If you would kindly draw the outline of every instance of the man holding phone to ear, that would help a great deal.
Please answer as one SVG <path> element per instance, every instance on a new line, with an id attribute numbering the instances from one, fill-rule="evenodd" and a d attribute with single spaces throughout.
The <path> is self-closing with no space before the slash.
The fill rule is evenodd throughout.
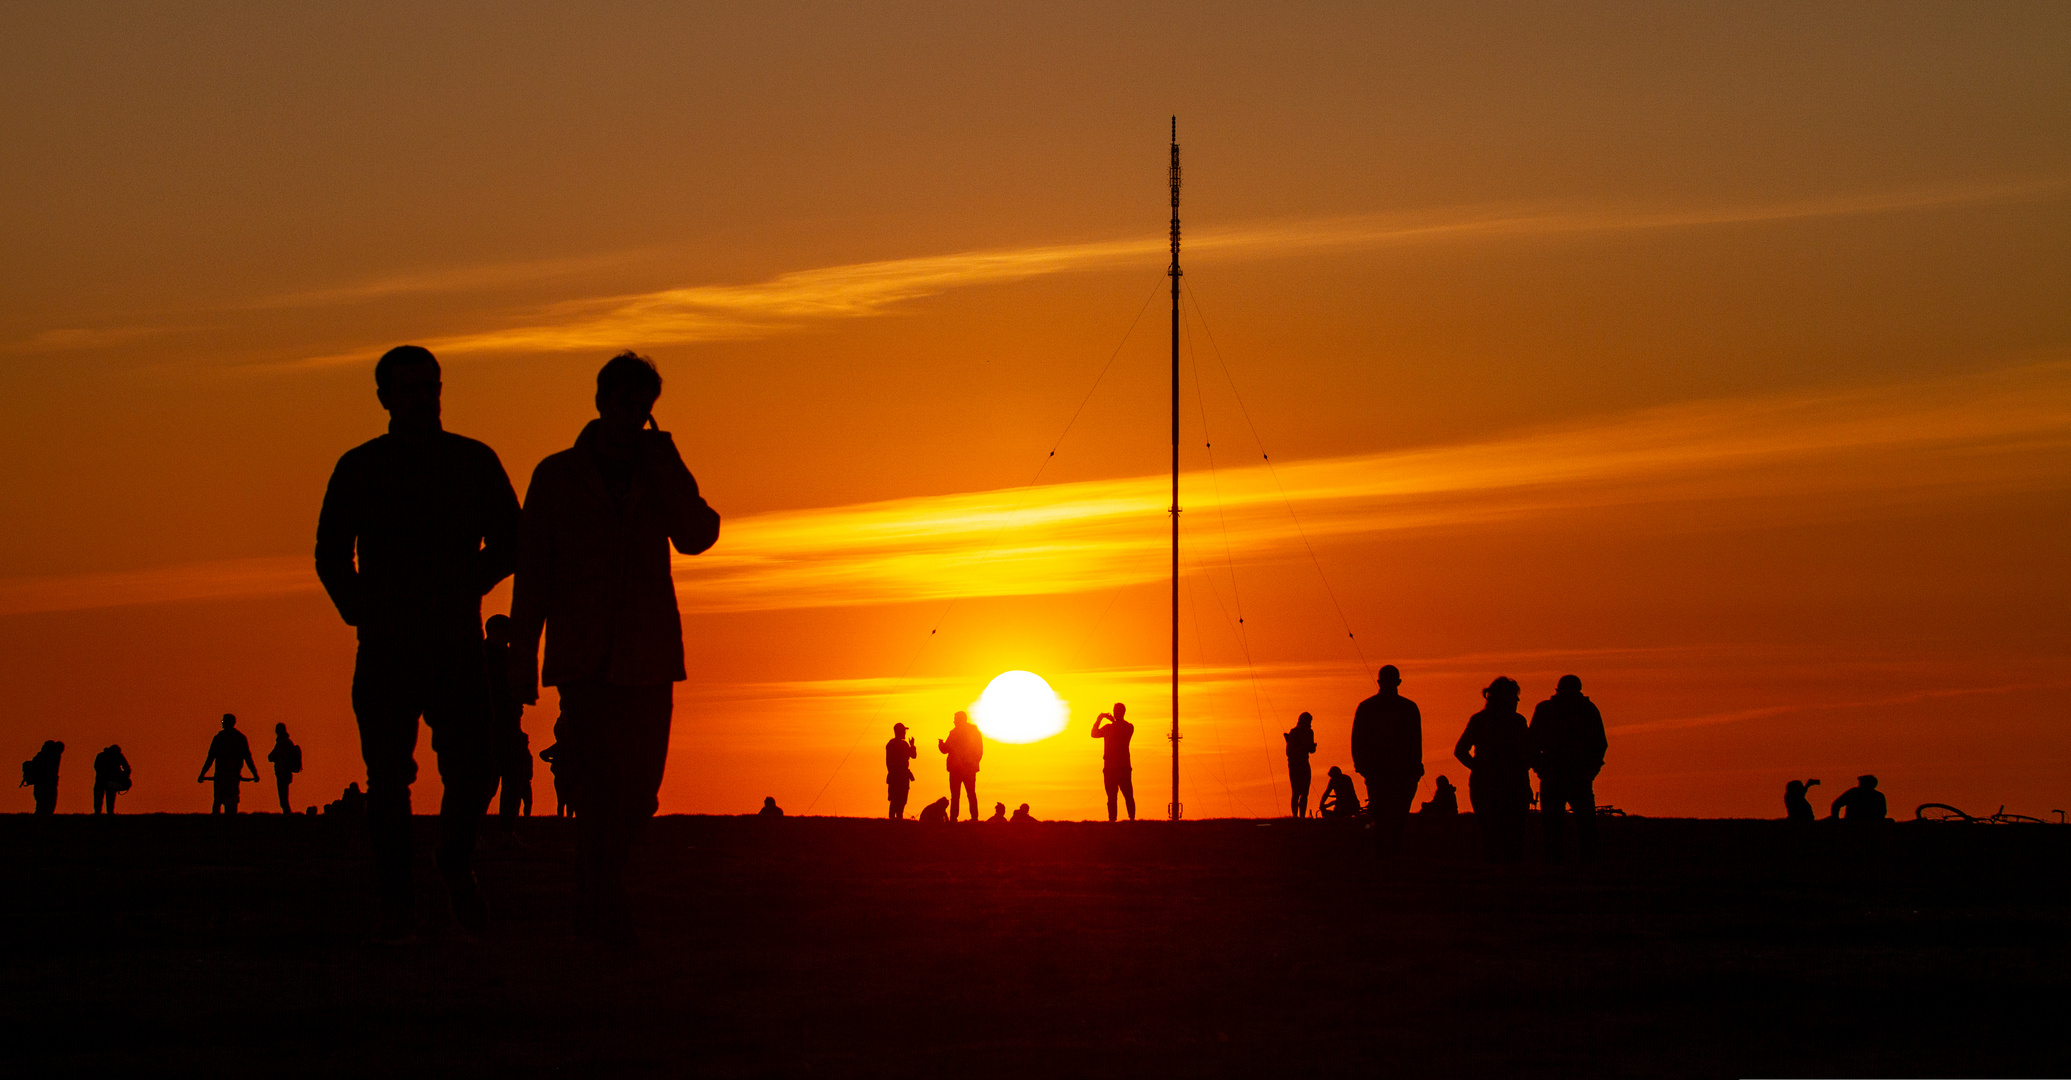
<path id="1" fill-rule="evenodd" d="M 679 611 L 670 569 L 670 547 L 689 556 L 708 550 L 717 540 L 721 519 L 705 502 L 669 434 L 660 430 L 651 413 L 663 383 L 651 360 L 629 351 L 611 358 L 597 374 L 596 419 L 587 424 L 571 449 L 549 456 L 535 469 L 523 508 L 512 604 L 511 683 L 517 701 L 533 703 L 540 683 L 558 687 L 557 766 L 571 764 L 579 842 L 578 930 L 620 947 L 633 944 L 622 877 L 634 836 L 657 808 L 673 710 L 673 684 L 686 678 Z"/>

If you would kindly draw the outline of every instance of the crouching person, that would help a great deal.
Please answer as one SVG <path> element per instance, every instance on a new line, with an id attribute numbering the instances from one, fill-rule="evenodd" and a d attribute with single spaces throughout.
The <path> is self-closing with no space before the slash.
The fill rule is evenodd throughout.
<path id="1" fill-rule="evenodd" d="M 630 352 L 613 357 L 597 375 L 596 418 L 583 429 L 572 448 L 545 458 L 535 470 L 523 507 L 512 607 L 512 685 L 519 702 L 533 703 L 540 682 L 560 690 L 556 766 L 570 765 L 575 787 L 568 799 L 577 819 L 579 858 L 577 930 L 620 946 L 632 945 L 623 874 L 634 838 L 655 809 L 669 742 L 674 683 L 686 678 L 680 619 L 670 567 L 670 546 L 687 555 L 705 551 L 717 541 L 721 519 L 705 502 L 669 434 L 657 428 L 651 412 L 663 383 L 652 361 Z"/>

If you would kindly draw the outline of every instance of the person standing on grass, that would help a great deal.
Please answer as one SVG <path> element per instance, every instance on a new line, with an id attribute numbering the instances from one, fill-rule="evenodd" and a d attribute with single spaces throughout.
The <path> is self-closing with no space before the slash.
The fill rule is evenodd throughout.
<path id="1" fill-rule="evenodd" d="M 131 768 L 119 746 L 111 744 L 97 755 L 94 762 L 95 781 L 93 791 L 94 801 L 93 812 L 114 814 L 116 795 L 131 789 Z"/>
<path id="2" fill-rule="evenodd" d="M 1470 770 L 1469 791 L 1472 808 L 1483 838 L 1484 854 L 1489 861 L 1511 863 L 1523 860 L 1523 832 L 1531 801 L 1529 732 L 1526 720 L 1516 711 L 1522 694 L 1518 683 L 1507 677 L 1498 677 L 1482 692 L 1487 706 L 1472 716 L 1455 747 L 1455 757 Z"/>
<path id="3" fill-rule="evenodd" d="M 1354 769 L 1366 780 L 1368 795 L 1367 810 L 1374 824 L 1376 853 L 1386 855 L 1398 851 L 1406 821 L 1425 769 L 1422 760 L 1421 714 L 1415 702 L 1398 693 L 1402 680 L 1396 665 L 1384 665 L 1377 674 L 1378 693 L 1361 702 L 1354 715 L 1351 738 Z"/>
<path id="4" fill-rule="evenodd" d="M 1604 764 L 1608 744 L 1603 719 L 1596 705 L 1582 693 L 1580 678 L 1571 674 L 1560 677 L 1554 696 L 1536 705 L 1529 727 L 1532 766 L 1540 778 L 1540 804 L 1546 862 L 1557 863 L 1564 859 L 1562 840 L 1563 822 L 1572 806 L 1581 860 L 1590 863 L 1596 855 L 1597 835 L 1593 783 Z"/>
<path id="5" fill-rule="evenodd" d="M 236 716 L 227 713 L 222 716 L 220 731 L 213 738 L 202 771 L 196 782 L 215 781 L 211 814 L 235 815 L 239 809 L 241 783 L 261 780 L 246 737 L 236 727 Z M 252 774 L 248 779 L 243 774 L 248 767 Z M 210 776 L 211 767 L 215 775 Z"/>
<path id="6" fill-rule="evenodd" d="M 1290 810 L 1292 818 L 1308 818 L 1309 793 L 1312 780 L 1310 758 L 1317 750 L 1312 724 L 1312 714 L 1303 711 L 1299 716 L 1295 727 L 1284 733 L 1290 790 Z"/>
<path id="7" fill-rule="evenodd" d="M 276 741 L 268 756 L 268 760 L 273 764 L 280 807 L 284 815 L 294 814 L 290 799 L 290 787 L 293 776 L 302 769 L 302 750 L 291 740 L 285 723 L 276 723 Z"/>
<path id="8" fill-rule="evenodd" d="M 1116 702 L 1111 713 L 1102 713 L 1096 719 L 1091 731 L 1091 737 L 1104 740 L 1103 761 L 1103 777 L 1110 823 L 1117 819 L 1117 793 L 1125 799 L 1129 820 L 1136 820 L 1136 804 L 1134 798 L 1130 744 L 1135 727 L 1125 720 L 1126 705 Z"/>
<path id="9" fill-rule="evenodd" d="M 960 794 L 964 796 L 974 822 L 978 820 L 980 809 L 975 792 L 975 782 L 984 750 L 983 734 L 968 718 L 967 713 L 958 710 L 954 715 L 952 731 L 945 738 L 938 740 L 938 750 L 945 755 L 951 790 L 948 820 L 952 823 L 958 820 Z"/>
<path id="10" fill-rule="evenodd" d="M 916 740 L 907 736 L 907 726 L 896 722 L 893 726 L 893 735 L 884 748 L 889 816 L 890 820 L 901 820 L 909 797 L 910 787 L 915 778 L 910 763 L 917 758 Z"/>
<path id="11" fill-rule="evenodd" d="M 675 683 L 686 679 L 681 618 L 671 568 L 671 550 L 692 556 L 710 549 L 720 536 L 720 516 L 705 502 L 671 435 L 660 429 L 652 411 L 664 387 L 654 362 L 628 350 L 609 359 L 597 373 L 594 403 L 598 416 L 584 427 L 571 448 L 545 458 L 535 470 L 524 503 L 511 612 L 511 688 L 520 704 L 536 703 L 540 683 L 558 687 L 560 714 L 554 728 L 558 761 L 572 766 L 580 868 L 576 919 L 579 930 L 619 949 L 636 944 L 623 877 L 636 836 L 656 811 L 667 759 Z"/>

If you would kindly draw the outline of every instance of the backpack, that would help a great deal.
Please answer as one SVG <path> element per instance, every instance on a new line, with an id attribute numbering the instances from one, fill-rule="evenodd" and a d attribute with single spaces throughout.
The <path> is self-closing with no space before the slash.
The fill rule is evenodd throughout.
<path id="1" fill-rule="evenodd" d="M 291 774 L 299 773 L 303 768 L 302 755 L 302 748 L 298 745 L 290 744 L 285 755 L 286 760 L 280 764 L 286 765 L 287 771 Z"/>
<path id="2" fill-rule="evenodd" d="M 34 786 L 46 783 L 46 768 L 39 756 L 22 762 L 22 778 L 19 786 Z"/>

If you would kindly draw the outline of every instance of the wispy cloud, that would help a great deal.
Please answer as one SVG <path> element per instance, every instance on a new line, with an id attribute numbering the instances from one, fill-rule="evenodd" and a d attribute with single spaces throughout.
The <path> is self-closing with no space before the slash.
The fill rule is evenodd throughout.
<path id="1" fill-rule="evenodd" d="M 512 325 L 432 337 L 420 342 L 441 355 L 609 350 L 626 347 L 758 338 L 832 319 L 883 315 L 899 305 L 948 291 L 1135 264 L 1157 266 L 1167 245 L 1162 235 L 1141 238 L 960 253 L 870 262 L 790 272 L 760 283 L 691 285 L 637 294 L 573 299 L 542 308 Z M 2071 180 L 2057 179 L 1919 189 L 1761 204 L 1674 209 L 1543 206 L 1470 207 L 1418 213 L 1372 214 L 1197 231 L 1186 237 L 1190 257 L 1210 260 L 1281 257 L 1332 250 L 1366 250 L 1406 244 L 1717 226 L 1889 213 L 2046 195 L 2071 188 Z M 411 290 L 444 286 L 451 273 L 341 290 L 340 300 Z M 300 359 L 296 367 L 365 362 L 363 351 Z"/>
<path id="2" fill-rule="evenodd" d="M 311 560 L 306 557 L 272 557 L 217 561 L 148 569 L 0 579 L 0 616 L 148 604 L 261 598 L 309 592 L 319 588 Z"/>

